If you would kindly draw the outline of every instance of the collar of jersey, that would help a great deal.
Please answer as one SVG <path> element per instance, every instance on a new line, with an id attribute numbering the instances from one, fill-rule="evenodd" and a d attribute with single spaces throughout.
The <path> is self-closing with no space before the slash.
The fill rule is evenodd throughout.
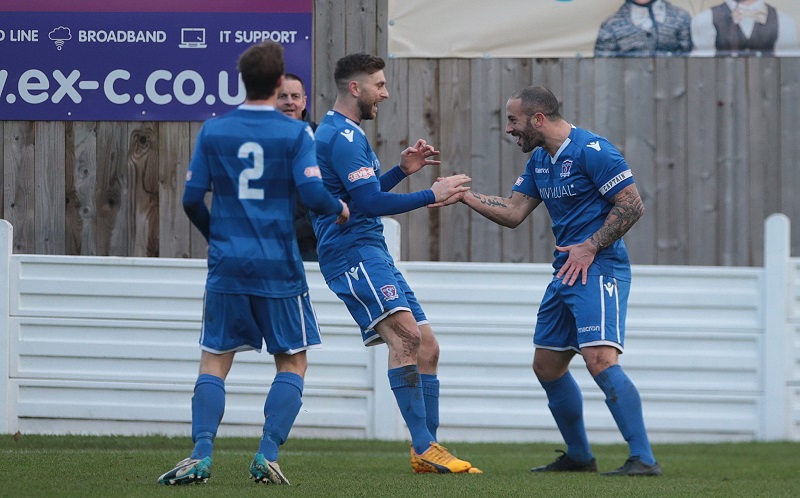
<path id="1" fill-rule="evenodd" d="M 267 105 L 242 104 L 237 108 L 242 110 L 257 111 L 273 111 L 277 109 L 273 106 Z"/>

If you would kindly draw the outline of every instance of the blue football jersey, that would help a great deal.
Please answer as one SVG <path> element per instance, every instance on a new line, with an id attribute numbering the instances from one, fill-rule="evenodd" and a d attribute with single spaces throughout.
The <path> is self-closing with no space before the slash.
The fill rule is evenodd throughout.
<path id="1" fill-rule="evenodd" d="M 307 182 L 321 182 L 317 165 L 313 134 L 308 124 L 285 116 L 273 107 L 243 105 L 227 114 L 204 123 L 199 133 L 187 176 L 187 185 L 212 191 L 209 243 L 207 289 L 215 292 L 249 294 L 267 297 L 293 297 L 307 291 L 304 269 L 295 237 L 294 216 L 297 186 Z"/>
<path id="2" fill-rule="evenodd" d="M 334 225 L 335 216 L 312 214 L 316 234 L 318 238 L 318 251 L 321 271 L 326 280 L 339 276 L 358 262 L 373 257 L 383 257 L 391 259 L 383 235 L 383 225 L 380 218 L 366 216 L 350 203 L 349 191 L 371 181 L 380 184 L 381 166 L 360 125 L 336 111 L 329 111 L 316 130 L 317 159 L 326 189 L 336 197 L 347 203 L 350 209 L 350 220 L 342 225 Z"/>
<path id="3" fill-rule="evenodd" d="M 634 183 L 632 172 L 622 155 L 607 139 L 574 126 L 568 138 L 552 158 L 541 146 L 533 152 L 522 175 L 516 181 L 513 190 L 543 201 L 552 220 L 552 229 L 559 247 L 582 243 L 601 227 L 613 205 L 609 200 L 623 188 Z M 626 280 L 630 280 L 630 264 L 624 241 L 620 239 L 598 253 L 589 269 L 589 275 L 603 274 Z M 554 251 L 555 258 L 553 266 L 557 272 L 568 258 L 568 253 Z"/>

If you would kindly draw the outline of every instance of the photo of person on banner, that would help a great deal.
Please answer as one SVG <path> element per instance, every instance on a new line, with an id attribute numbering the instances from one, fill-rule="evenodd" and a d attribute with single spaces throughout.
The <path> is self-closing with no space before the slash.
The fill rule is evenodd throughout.
<path id="1" fill-rule="evenodd" d="M 678 56 L 688 55 L 692 48 L 691 27 L 691 15 L 687 11 L 672 4 L 666 0 L 625 0 L 617 11 L 602 23 L 596 39 L 594 53 L 595 57 L 633 57 Z"/>
<path id="2" fill-rule="evenodd" d="M 762 55 L 800 55 L 800 46 L 798 42 L 796 25 L 792 18 L 762 0 L 724 0 L 723 2 L 698 14 L 692 21 L 691 28 L 695 49 L 692 54 L 700 56 L 729 55 L 741 56 Z"/>

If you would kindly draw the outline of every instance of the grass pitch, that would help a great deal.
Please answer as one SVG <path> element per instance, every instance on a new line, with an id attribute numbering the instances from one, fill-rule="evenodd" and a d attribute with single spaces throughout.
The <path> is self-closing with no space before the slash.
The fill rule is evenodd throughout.
<path id="1" fill-rule="evenodd" d="M 281 450 L 280 464 L 292 486 L 259 485 L 248 480 L 249 464 L 258 445 L 258 439 L 220 438 L 215 445 L 213 474 L 207 485 L 162 486 L 155 483 L 159 475 L 190 454 L 190 438 L 134 437 L 34 436 L 13 437 L 0 435 L 0 497 L 143 497 L 162 496 L 257 497 L 270 496 L 371 497 L 514 497 L 531 496 L 554 497 L 793 497 L 800 496 L 800 443 L 660 444 L 653 447 L 665 476 L 653 478 L 603 477 L 592 474 L 529 474 L 529 467 L 548 463 L 556 457 L 555 444 L 444 443 L 453 453 L 483 470 L 484 475 L 451 475 L 413 474 L 409 466 L 408 445 L 402 442 L 291 439 Z M 600 472 L 617 468 L 627 457 L 626 445 L 593 445 Z"/>

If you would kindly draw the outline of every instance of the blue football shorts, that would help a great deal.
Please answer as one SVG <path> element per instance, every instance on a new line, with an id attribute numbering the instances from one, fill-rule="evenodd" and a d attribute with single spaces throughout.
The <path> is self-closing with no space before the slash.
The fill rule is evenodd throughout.
<path id="1" fill-rule="evenodd" d="M 605 345 L 614 347 L 623 353 L 627 304 L 630 288 L 630 282 L 603 275 L 589 275 L 585 286 L 579 280 L 571 287 L 554 277 L 546 290 L 539 308 L 533 341 L 535 347 L 560 351 L 573 350 L 580 353 L 581 347 Z"/>
<path id="2" fill-rule="evenodd" d="M 327 282 L 328 286 L 344 303 L 361 330 L 364 346 L 373 346 L 384 342 L 374 329 L 375 325 L 388 316 L 399 311 L 411 311 L 418 325 L 429 323 L 413 292 L 403 276 L 393 263 L 382 258 L 372 258 L 360 262 L 341 275 Z"/>
<path id="3" fill-rule="evenodd" d="M 273 355 L 281 353 L 292 354 L 309 349 L 321 348 L 321 340 L 317 320 L 308 293 L 288 298 L 271 298 L 242 294 L 229 294 L 206 291 L 205 295 L 200 343 L 201 349 L 215 354 L 253 350 L 260 352 L 264 342 L 268 353 Z"/>

